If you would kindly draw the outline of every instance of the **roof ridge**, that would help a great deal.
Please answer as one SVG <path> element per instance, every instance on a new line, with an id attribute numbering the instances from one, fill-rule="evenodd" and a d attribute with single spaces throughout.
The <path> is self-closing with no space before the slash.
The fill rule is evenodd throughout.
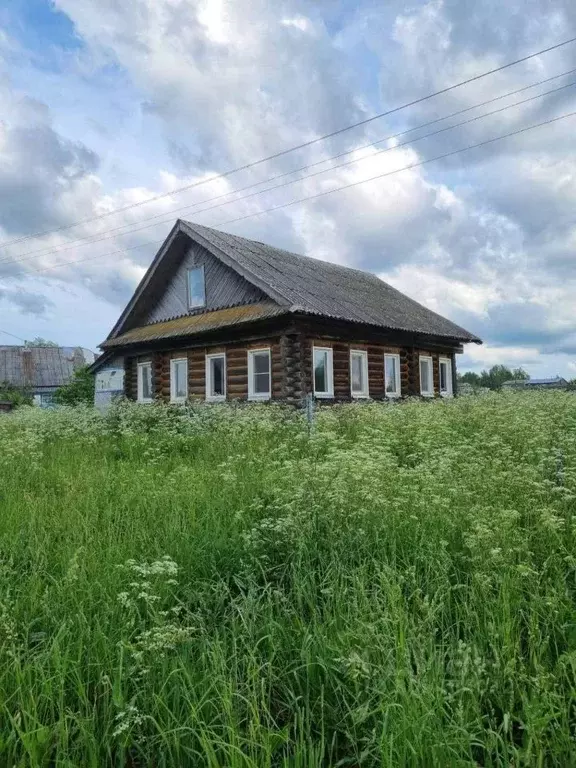
<path id="1" fill-rule="evenodd" d="M 202 224 L 198 224 L 189 220 L 181 219 L 185 224 L 193 228 L 200 228 L 214 233 L 218 236 L 224 235 L 241 240 L 247 243 L 260 245 L 266 248 L 270 248 L 281 253 L 290 255 L 296 258 L 319 263 L 327 265 L 331 268 L 348 272 L 353 272 L 364 277 L 375 278 L 383 282 L 375 273 L 346 265 L 340 264 L 293 251 L 274 245 L 223 230 L 218 229 Z"/>

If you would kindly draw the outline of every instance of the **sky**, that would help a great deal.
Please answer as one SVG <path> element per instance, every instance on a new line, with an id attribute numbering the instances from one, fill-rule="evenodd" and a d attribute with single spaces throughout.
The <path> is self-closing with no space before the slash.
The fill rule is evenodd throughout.
<path id="1" fill-rule="evenodd" d="M 458 368 L 477 371 L 497 363 L 523 367 L 533 376 L 576 375 L 576 116 L 562 117 L 576 111 L 576 43 L 569 44 L 464 86 L 272 160 L 211 181 L 212 177 L 356 123 L 576 36 L 576 4 L 571 0 L 432 0 L 425 2 L 354 0 L 3 0 L 0 10 L 0 345 L 41 336 L 65 345 L 80 345 L 94 350 L 107 335 L 178 216 L 318 258 L 368 270 L 482 338 L 484 345 L 467 345 Z M 440 159 L 433 158 L 516 131 L 522 133 Z M 355 186 L 273 211 L 269 209 L 347 185 Z M 466 124 L 425 137 L 429 133 L 467 120 Z M 535 129 L 522 129 L 558 117 L 563 118 Z M 418 128 L 465 109 L 467 113 Z M 234 191 L 262 182 L 249 192 Z M 314 169 L 287 174 L 315 163 Z"/>

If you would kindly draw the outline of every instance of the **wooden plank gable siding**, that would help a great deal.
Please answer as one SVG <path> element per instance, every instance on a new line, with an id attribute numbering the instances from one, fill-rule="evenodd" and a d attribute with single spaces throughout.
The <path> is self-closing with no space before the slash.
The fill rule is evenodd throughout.
<path id="1" fill-rule="evenodd" d="M 165 283 L 162 293 L 148 311 L 139 320 L 139 325 L 146 325 L 189 314 L 187 275 L 188 270 L 194 267 L 204 266 L 206 297 L 206 306 L 201 308 L 201 312 L 263 301 L 267 298 L 264 293 L 210 254 L 204 247 L 194 242 L 185 253 L 180 262 Z"/>

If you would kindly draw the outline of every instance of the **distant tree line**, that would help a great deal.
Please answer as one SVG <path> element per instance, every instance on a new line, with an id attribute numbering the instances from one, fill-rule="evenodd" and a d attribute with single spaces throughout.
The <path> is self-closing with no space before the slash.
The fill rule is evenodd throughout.
<path id="1" fill-rule="evenodd" d="M 481 387 L 493 390 L 499 390 L 506 381 L 519 380 L 525 380 L 529 379 L 529 374 L 522 368 L 511 369 L 504 365 L 500 364 L 492 366 L 489 370 L 482 370 L 480 374 L 473 372 L 467 372 L 458 376 L 459 383 L 467 383 L 475 387 Z"/>

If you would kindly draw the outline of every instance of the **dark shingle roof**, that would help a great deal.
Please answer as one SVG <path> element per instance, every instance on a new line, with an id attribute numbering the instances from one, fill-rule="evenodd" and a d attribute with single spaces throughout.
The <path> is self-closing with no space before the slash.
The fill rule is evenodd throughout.
<path id="1" fill-rule="evenodd" d="M 93 361 L 93 353 L 79 347 L 29 347 L 7 345 L 0 347 L 0 383 L 7 382 L 15 386 L 35 389 L 47 387 L 58 387 L 68 382 L 77 368 Z"/>
<path id="2" fill-rule="evenodd" d="M 392 329 L 445 337 L 464 342 L 481 342 L 478 337 L 418 303 L 379 279 L 376 275 L 293 253 L 262 243 L 182 220 L 182 229 L 193 238 L 195 234 L 220 251 L 237 264 L 239 272 L 249 279 L 251 275 L 284 299 L 292 312 L 300 312 Z"/>

